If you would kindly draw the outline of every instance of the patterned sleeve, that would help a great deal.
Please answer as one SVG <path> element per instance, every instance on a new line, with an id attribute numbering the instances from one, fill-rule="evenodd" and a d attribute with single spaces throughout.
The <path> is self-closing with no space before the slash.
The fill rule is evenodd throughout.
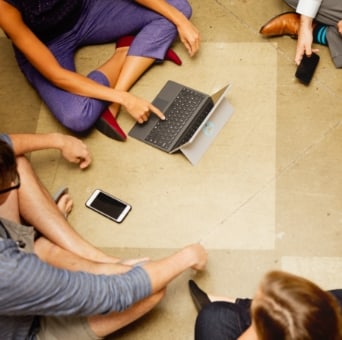
<path id="1" fill-rule="evenodd" d="M 12 148 L 13 146 L 13 145 L 11 140 L 9 136 L 10 135 L 0 133 L 0 140 L 4 141 L 5 142 L 11 146 Z"/>
<path id="2" fill-rule="evenodd" d="M 73 272 L 53 267 L 42 261 L 34 254 L 20 251 L 15 242 L 10 239 L 0 239 L 0 315 L 22 316 L 27 315 L 91 315 L 108 313 L 112 311 L 120 312 L 128 308 L 138 301 L 151 294 L 151 284 L 149 276 L 142 267 L 135 267 L 127 273 L 116 275 L 95 275 L 83 272 Z"/>

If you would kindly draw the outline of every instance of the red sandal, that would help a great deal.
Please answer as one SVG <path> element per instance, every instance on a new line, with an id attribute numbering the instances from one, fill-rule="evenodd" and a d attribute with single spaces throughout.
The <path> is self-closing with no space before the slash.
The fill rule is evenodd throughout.
<path id="1" fill-rule="evenodd" d="M 125 133 L 121 128 L 112 114 L 108 108 L 102 113 L 102 114 L 97 121 L 96 120 L 95 126 L 99 131 L 108 137 L 119 141 L 124 141 L 128 138 L 127 137 Z"/>

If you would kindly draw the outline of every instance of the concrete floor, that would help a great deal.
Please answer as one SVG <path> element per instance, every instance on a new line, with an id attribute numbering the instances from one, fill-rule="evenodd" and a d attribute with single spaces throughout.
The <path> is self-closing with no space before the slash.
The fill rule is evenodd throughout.
<path id="1" fill-rule="evenodd" d="M 30 158 L 51 193 L 63 185 L 68 185 L 75 201 L 75 207 L 70 217 L 72 224 L 83 236 L 110 253 L 123 257 L 148 256 L 155 258 L 166 255 L 188 243 L 200 241 L 209 249 L 209 263 L 204 273 L 187 272 L 172 283 L 164 300 L 153 312 L 109 339 L 192 339 L 196 312 L 188 293 L 187 280 L 193 277 L 205 289 L 213 293 L 232 296 L 252 296 L 263 273 L 271 269 L 278 268 L 302 275 L 315 281 L 325 289 L 342 287 L 341 239 L 342 221 L 342 122 L 342 82 L 341 71 L 334 68 L 327 47 L 320 47 L 321 61 L 310 87 L 299 84 L 294 76 L 295 68 L 294 61 L 295 41 L 287 37 L 264 39 L 257 34 L 260 26 L 272 16 L 288 9 L 280 0 L 206 1 L 193 0 L 193 23 L 201 30 L 203 47 L 197 57 L 190 60 L 179 41 L 174 44 L 184 64 L 180 67 L 169 62 L 153 67 L 133 88 L 131 92 L 152 100 L 168 78 L 209 93 L 229 82 L 233 85 L 227 99 L 235 108 L 233 116 L 198 164 L 193 167 L 181 154 L 169 155 L 131 139 L 124 143 L 113 141 L 94 130 L 83 139 L 90 147 L 94 160 L 92 167 L 81 173 L 62 159 L 58 152 L 38 152 Z M 65 131 L 54 119 L 22 76 L 16 65 L 10 44 L 4 35 L 0 35 L 0 130 L 11 133 Z M 133 209 L 123 224 L 116 224 L 87 209 L 84 204 L 94 188 L 101 188 L 131 203 Z M 113 45 L 83 48 L 78 54 L 77 61 L 80 72 L 85 73 L 96 67 L 113 53 Z M 135 122 L 123 111 L 118 120 L 127 132 Z"/>

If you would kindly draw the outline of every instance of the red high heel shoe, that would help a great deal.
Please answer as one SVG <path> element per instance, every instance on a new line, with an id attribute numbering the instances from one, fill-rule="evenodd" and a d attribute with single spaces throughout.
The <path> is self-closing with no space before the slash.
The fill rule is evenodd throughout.
<path id="1" fill-rule="evenodd" d="M 97 121 L 96 120 L 95 126 L 99 131 L 108 137 L 120 141 L 124 141 L 128 138 L 127 137 L 125 133 L 118 124 L 116 120 L 108 108 L 102 113 L 102 114 Z"/>
<path id="2" fill-rule="evenodd" d="M 132 43 L 135 37 L 136 36 L 130 35 L 126 36 L 124 36 L 118 39 L 116 43 L 116 48 L 125 47 L 130 46 Z M 167 60 L 171 61 L 178 65 L 181 65 L 182 63 L 181 59 L 179 57 L 174 51 L 173 49 L 169 48 L 167 51 L 165 56 L 164 59 Z"/>

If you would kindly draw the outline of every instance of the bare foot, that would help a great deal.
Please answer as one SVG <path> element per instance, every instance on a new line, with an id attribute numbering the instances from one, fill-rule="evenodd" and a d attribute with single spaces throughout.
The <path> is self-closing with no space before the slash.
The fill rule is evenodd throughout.
<path id="1" fill-rule="evenodd" d="M 72 209 L 73 205 L 73 202 L 71 196 L 67 193 L 65 193 L 59 200 L 56 204 L 57 204 L 57 206 L 64 216 L 67 217 L 70 213 Z"/>
<path id="2" fill-rule="evenodd" d="M 65 217 L 67 217 L 70 213 L 72 209 L 73 205 L 73 202 L 71 197 L 68 192 L 68 188 L 65 188 L 55 194 L 54 199 L 55 202 L 58 208 Z"/>
<path id="3" fill-rule="evenodd" d="M 115 119 L 116 118 L 117 118 L 119 114 L 121 106 L 117 103 L 112 103 L 108 108 L 111 113 Z"/>

